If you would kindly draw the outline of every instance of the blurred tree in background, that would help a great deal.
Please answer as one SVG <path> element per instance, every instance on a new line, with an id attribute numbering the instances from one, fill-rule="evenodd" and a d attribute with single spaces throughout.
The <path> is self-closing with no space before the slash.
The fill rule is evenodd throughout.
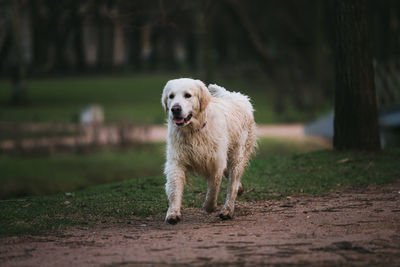
<path id="1" fill-rule="evenodd" d="M 374 72 L 372 64 L 371 47 L 368 30 L 369 30 L 369 18 L 366 11 L 365 1 L 361 0 L 336 0 L 334 4 L 335 56 L 336 75 L 335 94 L 335 108 L 334 133 L 333 144 L 336 149 L 355 149 L 380 150 L 380 144 L 375 87 L 374 78 Z"/>
<path id="2" fill-rule="evenodd" d="M 216 77 L 256 79 L 263 79 L 272 98 L 277 112 L 284 112 L 290 105 L 300 109 L 316 110 L 333 97 L 334 72 L 332 38 L 330 34 L 332 11 L 331 1 L 310 0 L 260 1 L 223 0 L 219 1 L 203 0 L 186 1 L 180 0 L 160 1 L 86 0 L 24 0 L 12 1 L 0 0 L 1 9 L 0 28 L 0 69 L 2 77 L 8 77 L 15 72 L 15 53 L 9 52 L 18 47 L 21 66 L 28 77 L 34 76 L 103 73 L 161 72 L 178 73 L 189 73 L 208 82 L 214 81 Z M 395 0 L 375 1 L 365 0 L 367 11 L 371 16 L 371 32 L 373 61 L 375 69 L 378 100 L 380 105 L 391 105 L 400 99 L 399 86 L 400 2 Z M 19 19 L 19 34 L 11 28 L 16 15 Z M 20 35 L 20 46 L 12 42 L 14 35 Z M 18 10 L 13 9 L 14 2 L 18 2 Z"/>

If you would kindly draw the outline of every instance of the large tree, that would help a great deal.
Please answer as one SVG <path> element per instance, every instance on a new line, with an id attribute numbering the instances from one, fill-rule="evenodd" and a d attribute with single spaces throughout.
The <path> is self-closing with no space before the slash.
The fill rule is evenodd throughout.
<path id="1" fill-rule="evenodd" d="M 16 0 L 12 1 L 11 12 L 11 27 L 12 43 L 10 57 L 12 62 L 11 66 L 12 70 L 12 91 L 11 104 L 18 105 L 26 103 L 26 95 L 25 88 L 23 84 L 25 73 L 25 64 L 23 56 L 22 43 L 20 13 L 21 5 L 22 1 Z"/>
<path id="2" fill-rule="evenodd" d="M 371 44 L 369 40 L 367 14 L 365 0 L 334 0 L 334 16 L 335 44 L 334 55 L 336 63 L 335 103 L 334 136 L 334 148 L 340 150 L 348 149 L 365 150 L 380 150 L 379 130 L 377 118 L 377 105 L 371 51 Z"/>

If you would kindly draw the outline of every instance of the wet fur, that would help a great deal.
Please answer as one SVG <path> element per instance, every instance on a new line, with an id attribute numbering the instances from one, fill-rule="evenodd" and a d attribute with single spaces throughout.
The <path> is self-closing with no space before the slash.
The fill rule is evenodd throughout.
<path id="1" fill-rule="evenodd" d="M 173 225 L 181 219 L 181 203 L 186 174 L 191 173 L 202 175 L 207 180 L 207 194 L 203 206 L 207 212 L 215 212 L 217 205 L 217 198 L 223 174 L 229 179 L 226 201 L 219 214 L 222 219 L 229 219 L 233 218 L 236 195 L 241 194 L 242 188 L 240 181 L 246 166 L 256 146 L 255 122 L 253 116 L 253 108 L 248 97 L 240 93 L 228 91 L 218 85 L 211 85 L 207 88 L 201 81 L 183 78 L 169 81 L 165 86 L 162 97 L 162 103 L 168 114 L 167 158 L 164 172 L 167 178 L 166 191 L 169 202 L 169 207 L 165 220 Z M 182 127 L 176 126 L 169 108 L 178 101 L 186 115 L 190 112 L 193 116 L 188 125 Z M 193 95 L 191 99 L 178 98 L 180 95 L 188 91 Z M 172 93 L 176 96 L 176 101 L 167 97 Z"/>

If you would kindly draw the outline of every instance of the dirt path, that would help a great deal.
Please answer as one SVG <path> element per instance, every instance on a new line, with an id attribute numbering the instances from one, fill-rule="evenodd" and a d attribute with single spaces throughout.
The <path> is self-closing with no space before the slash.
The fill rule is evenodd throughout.
<path id="1" fill-rule="evenodd" d="M 291 197 L 284 200 L 274 200 L 252 203 L 238 203 L 235 219 L 230 221 L 220 221 L 215 214 L 208 214 L 198 209 L 183 209 L 184 222 L 174 226 L 164 224 L 161 216 L 138 221 L 127 221 L 101 225 L 93 228 L 81 228 L 35 236 L 12 237 L 0 239 L 0 266 L 163 266 L 167 265 L 216 266 L 223 264 L 232 266 L 275 265 L 351 265 L 368 266 L 375 265 L 400 266 L 400 182 L 382 187 L 371 187 L 360 190 L 346 190 L 332 193 L 319 197 Z"/>

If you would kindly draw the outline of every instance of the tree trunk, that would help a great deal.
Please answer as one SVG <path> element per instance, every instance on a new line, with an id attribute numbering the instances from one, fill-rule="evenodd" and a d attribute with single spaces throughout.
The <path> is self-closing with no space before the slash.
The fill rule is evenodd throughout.
<path id="1" fill-rule="evenodd" d="M 72 13 L 72 18 L 71 22 L 73 30 L 74 36 L 74 44 L 73 44 L 75 52 L 76 62 L 76 67 L 79 73 L 81 73 L 85 68 L 85 54 L 83 40 L 83 20 L 82 16 L 79 11 L 81 4 L 79 0 L 76 0 L 72 2 L 73 6 Z"/>
<path id="2" fill-rule="evenodd" d="M 215 69 L 214 62 L 212 56 L 213 53 L 212 48 L 213 37 L 210 28 L 212 17 L 213 14 L 208 14 L 209 18 L 205 18 L 204 12 L 199 19 L 200 34 L 198 48 L 199 50 L 198 55 L 198 59 L 197 61 L 199 66 L 198 68 L 203 81 L 207 83 L 211 83 L 215 79 L 214 74 Z"/>
<path id="3" fill-rule="evenodd" d="M 380 150 L 379 130 L 377 118 L 377 106 L 374 81 L 374 72 L 372 64 L 371 50 L 368 33 L 366 8 L 364 0 L 336 0 L 334 6 L 335 47 L 336 71 L 335 98 L 334 141 L 334 148 L 340 150 L 350 149 L 363 150 Z"/>
<path id="4" fill-rule="evenodd" d="M 11 103 L 14 105 L 20 105 L 26 103 L 26 93 L 25 88 L 23 84 L 25 73 L 25 67 L 24 60 L 22 54 L 22 47 L 20 17 L 20 1 L 16 0 L 12 2 L 12 33 L 13 37 L 12 44 L 13 42 L 11 55 L 12 67 L 12 88 Z"/>

